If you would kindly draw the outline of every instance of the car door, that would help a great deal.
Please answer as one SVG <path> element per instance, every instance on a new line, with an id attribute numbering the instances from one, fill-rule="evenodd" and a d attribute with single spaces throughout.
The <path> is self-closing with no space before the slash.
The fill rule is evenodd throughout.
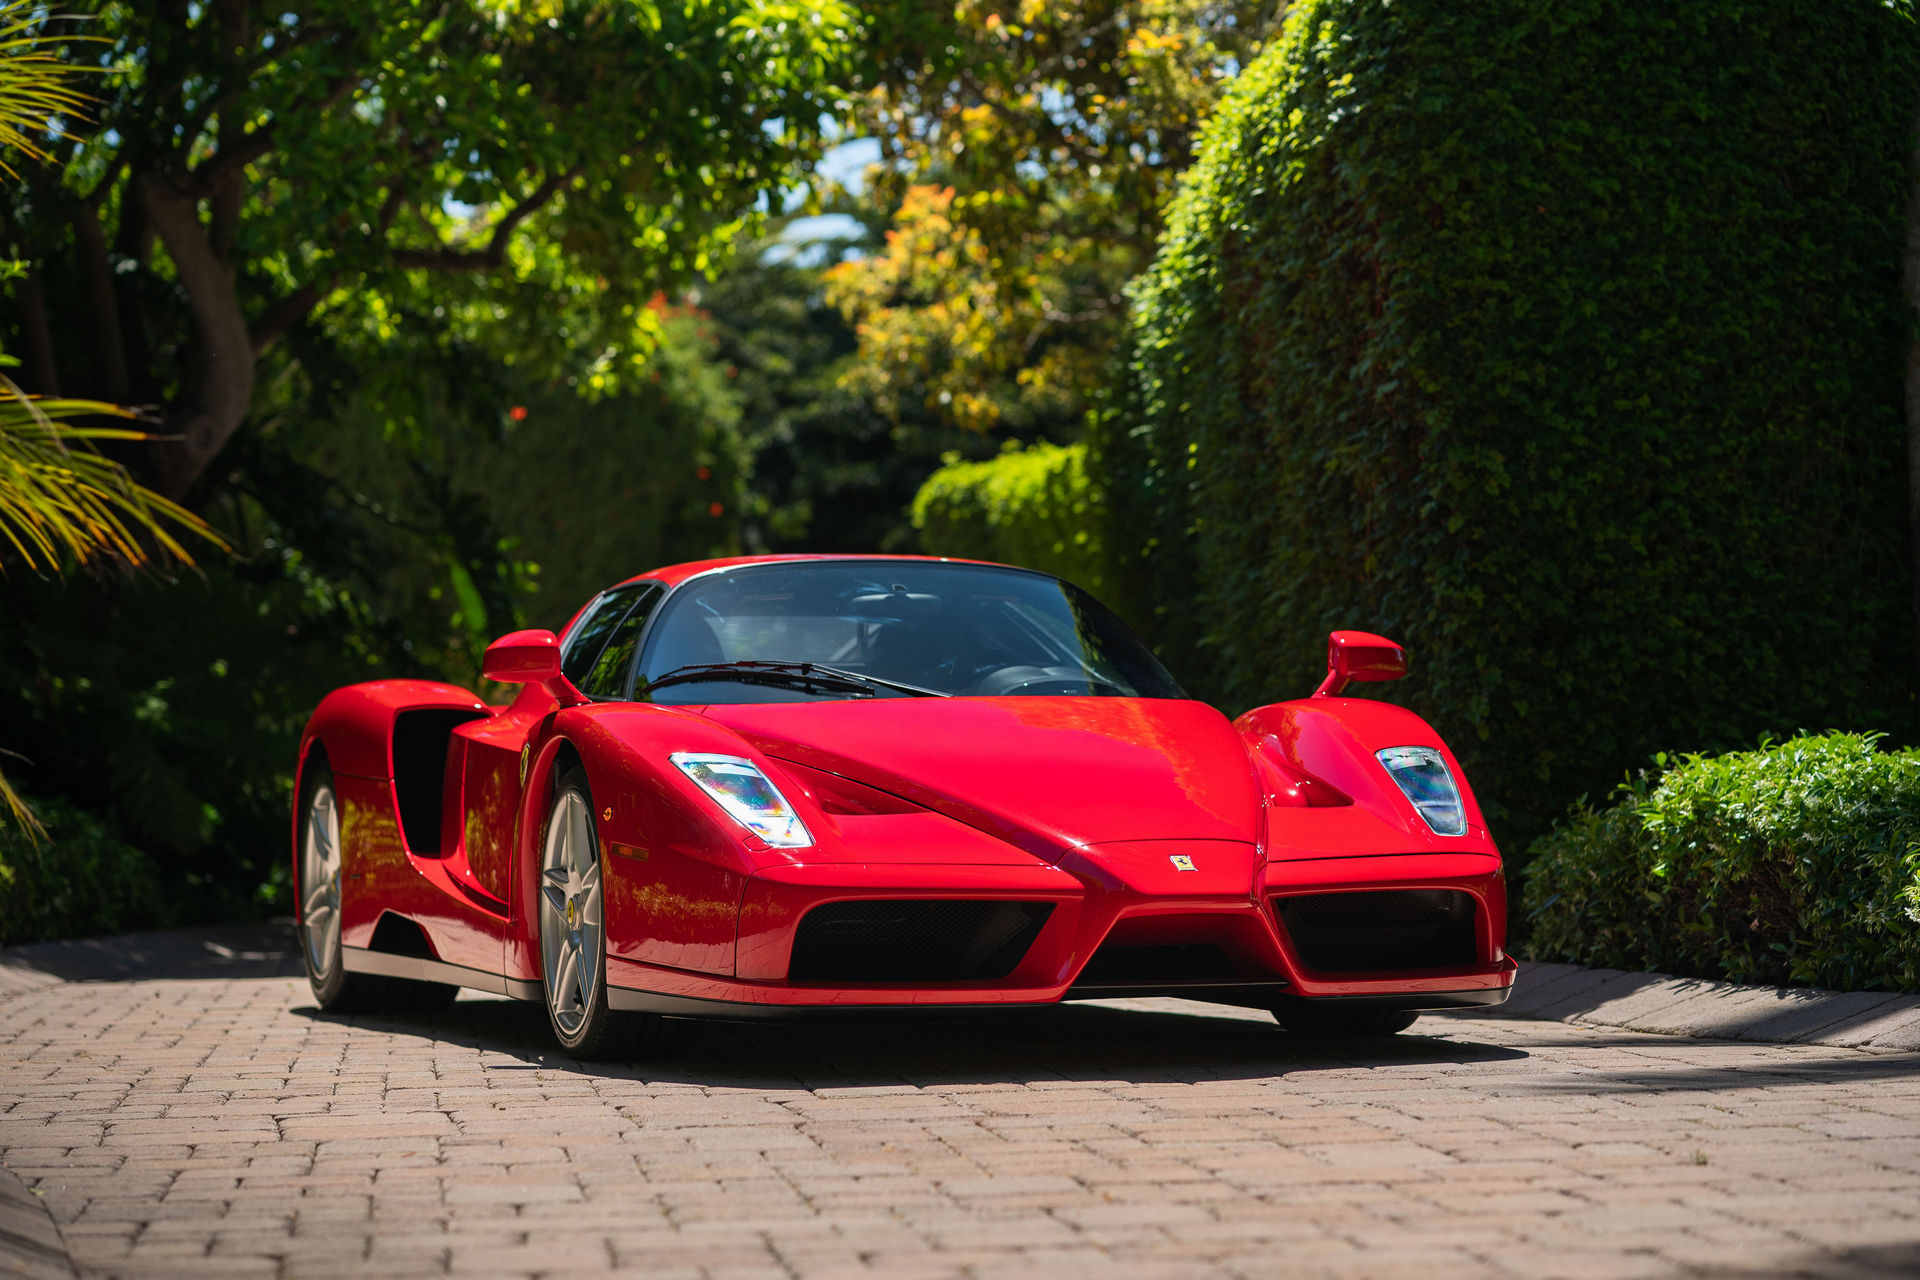
<path id="1" fill-rule="evenodd" d="M 522 751 L 541 716 L 520 717 L 510 712 L 465 728 L 461 843 L 475 882 L 504 903 L 510 900 L 512 861 L 522 784 Z M 584 694 L 601 699 L 623 696 L 625 677 L 641 630 L 662 590 L 657 583 L 637 583 L 604 592 L 569 635 L 562 652 L 562 671 Z"/>

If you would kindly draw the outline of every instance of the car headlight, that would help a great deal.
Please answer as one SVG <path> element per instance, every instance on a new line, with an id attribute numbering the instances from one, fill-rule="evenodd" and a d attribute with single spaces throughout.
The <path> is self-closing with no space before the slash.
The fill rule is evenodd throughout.
<path id="1" fill-rule="evenodd" d="M 1378 760 L 1434 832 L 1446 836 L 1466 835 L 1467 825 L 1460 790 L 1445 761 L 1438 751 L 1428 747 L 1410 746 L 1385 749 L 1376 753 Z"/>
<path id="2" fill-rule="evenodd" d="M 794 848 L 810 846 L 813 842 L 806 827 L 777 787 L 748 759 L 733 756 L 682 752 L 670 754 L 669 759 L 730 816 L 772 846 Z"/>

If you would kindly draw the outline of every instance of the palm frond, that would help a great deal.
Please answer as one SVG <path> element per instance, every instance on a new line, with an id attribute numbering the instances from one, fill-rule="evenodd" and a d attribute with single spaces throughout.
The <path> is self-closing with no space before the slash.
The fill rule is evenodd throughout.
<path id="1" fill-rule="evenodd" d="M 49 159 L 40 141 L 58 131 L 61 119 L 83 119 L 90 97 L 75 86 L 79 78 L 95 69 L 71 64 L 40 46 L 47 13 L 40 0 L 7 0 L 0 4 L 0 171 L 13 178 L 18 176 L 5 157 L 16 151 L 41 162 Z"/>
<path id="2" fill-rule="evenodd" d="M 0 771 L 0 810 L 4 810 L 25 832 L 30 842 L 36 843 L 46 835 L 45 829 L 18 793 L 8 781 L 4 773 Z"/>
<path id="3" fill-rule="evenodd" d="M 107 558 L 139 568 L 166 557 L 191 565 L 194 560 L 175 532 L 186 531 L 225 549 L 227 544 L 200 517 L 133 481 L 123 467 L 94 450 L 93 440 L 149 440 L 150 434 L 136 427 L 73 422 L 74 417 L 139 421 L 131 410 L 103 402 L 71 399 L 43 400 L 28 396 L 9 380 L 0 375 L 0 556 L 9 548 L 32 569 L 56 570 L 67 556 L 84 566 Z"/>

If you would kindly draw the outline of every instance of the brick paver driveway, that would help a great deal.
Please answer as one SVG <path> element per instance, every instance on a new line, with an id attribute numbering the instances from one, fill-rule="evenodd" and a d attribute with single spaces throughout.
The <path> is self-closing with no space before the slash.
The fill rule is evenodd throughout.
<path id="1" fill-rule="evenodd" d="M 580 1068 L 550 1051 L 537 1007 L 466 998 L 444 1014 L 347 1020 L 318 1014 L 299 979 L 244 976 L 64 983 L 0 999 L 0 1160 L 42 1196 L 83 1276 L 579 1275 L 617 1269 L 656 1277 L 1207 1276 L 1920 1275 L 1920 1056 L 1831 1048 L 1690 1041 L 1545 1023 L 1431 1018 L 1387 1044 L 1294 1041 L 1263 1016 L 1167 1001 L 1071 1006 L 1021 1017 L 794 1025 L 688 1024 L 674 1049 L 642 1066 Z"/>

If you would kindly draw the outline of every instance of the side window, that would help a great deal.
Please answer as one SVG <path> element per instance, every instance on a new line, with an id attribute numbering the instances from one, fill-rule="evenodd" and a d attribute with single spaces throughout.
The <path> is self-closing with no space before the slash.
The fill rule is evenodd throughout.
<path id="1" fill-rule="evenodd" d="M 643 589 L 636 585 L 614 589 L 604 594 L 578 626 L 568 641 L 562 659 L 562 672 L 577 687 L 593 669 L 610 635 Z"/>
<path id="2" fill-rule="evenodd" d="M 582 692 L 596 699 L 620 698 L 625 696 L 627 677 L 638 642 L 646 622 L 662 594 L 657 587 L 648 586 L 613 631 L 584 683 L 579 684 Z"/>

